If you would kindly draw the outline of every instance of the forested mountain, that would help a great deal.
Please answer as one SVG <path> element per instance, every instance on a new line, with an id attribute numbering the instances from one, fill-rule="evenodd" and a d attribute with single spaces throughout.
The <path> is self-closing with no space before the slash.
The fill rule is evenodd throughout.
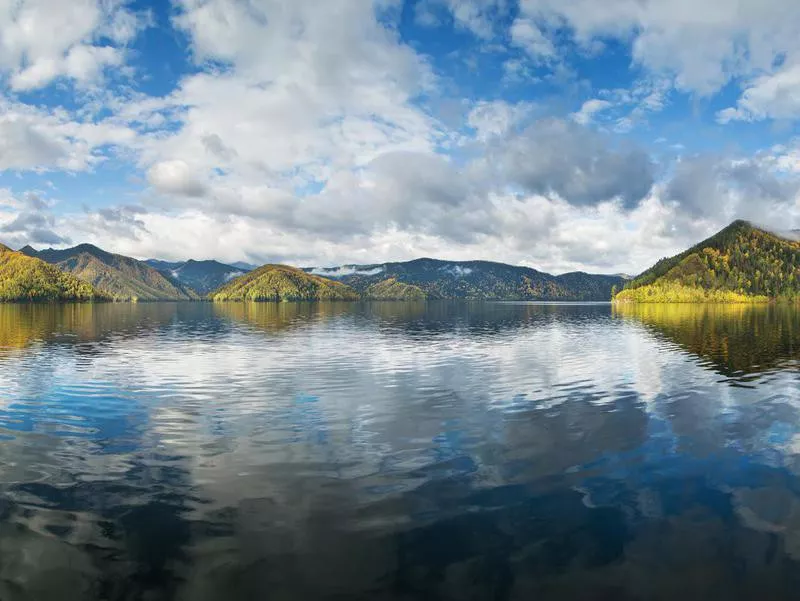
<path id="1" fill-rule="evenodd" d="M 371 300 L 388 300 L 417 301 L 426 299 L 426 294 L 422 289 L 417 286 L 400 282 L 393 278 L 389 278 L 368 286 L 362 295 L 365 298 Z"/>
<path id="2" fill-rule="evenodd" d="M 169 272 L 181 266 L 185 263 L 184 261 L 172 262 L 155 259 L 147 259 L 142 262 L 160 271 L 165 271 Z"/>
<path id="3" fill-rule="evenodd" d="M 430 299 L 459 298 L 466 299 L 513 300 L 609 301 L 614 286 L 621 287 L 625 280 L 619 276 L 595 275 L 578 272 L 555 276 L 531 268 L 484 261 L 454 262 L 424 258 L 406 262 L 365 265 L 349 265 L 332 268 L 305 268 L 307 272 L 334 279 L 350 286 L 365 296 L 380 297 L 388 292 L 389 296 L 397 294 L 399 284 L 413 286 Z"/>
<path id="4" fill-rule="evenodd" d="M 205 295 L 218 288 L 235 278 L 244 275 L 247 271 L 233 266 L 224 264 L 214 260 L 206 260 L 198 261 L 190 259 L 184 262 L 172 263 L 150 259 L 144 262 L 170 277 L 174 278 L 201 294 Z"/>
<path id="5" fill-rule="evenodd" d="M 30 257 L 35 257 L 53 265 L 62 271 L 89 283 L 115 300 L 136 300 L 143 301 L 166 300 L 190 300 L 199 298 L 196 292 L 175 279 L 168 276 L 141 261 L 128 257 L 107 252 L 90 244 L 83 244 L 72 248 L 61 250 L 47 249 L 39 252 L 28 245 L 19 251 Z"/>
<path id="6" fill-rule="evenodd" d="M 19 301 L 77 301 L 108 300 L 107 296 L 97 290 L 90 284 L 67 273 L 41 260 L 10 249 L 0 243 L 0 301 L 6 302 Z"/>
<path id="7" fill-rule="evenodd" d="M 302 270 L 284 265 L 274 265 L 268 264 L 233 280 L 211 294 L 213 301 L 239 301 L 243 300 L 256 301 L 335 300 L 358 300 L 359 296 L 357 292 L 342 283 L 307 273 Z"/>
<path id="8" fill-rule="evenodd" d="M 651 268 L 627 283 L 614 299 L 618 301 L 649 302 L 720 302 L 765 301 L 769 299 L 797 299 L 800 295 L 800 242 L 760 229 L 745 221 L 735 221 L 717 234 L 676 256 L 660 260 Z"/>

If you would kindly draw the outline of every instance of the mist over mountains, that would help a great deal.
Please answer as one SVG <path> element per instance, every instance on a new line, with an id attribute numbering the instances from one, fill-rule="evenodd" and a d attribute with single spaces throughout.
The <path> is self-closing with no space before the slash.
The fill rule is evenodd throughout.
<path id="1" fill-rule="evenodd" d="M 320 268 L 310 267 L 301 269 L 283 265 L 267 265 L 254 269 L 248 264 L 229 265 L 213 260 L 166 261 L 157 259 L 140 260 L 112 253 L 89 244 L 82 244 L 71 248 L 38 250 L 29 245 L 20 249 L 19 254 L 42 261 L 92 286 L 93 293 L 118 301 L 183 301 L 210 298 L 218 300 L 318 300 L 323 299 L 414 300 L 437 299 L 581 301 L 608 301 L 613 287 L 625 283 L 622 277 L 576 272 L 555 276 L 531 268 L 486 261 L 445 261 L 427 258 L 370 265 L 348 265 Z"/>
<path id="2" fill-rule="evenodd" d="M 28 245 L 16 252 L 4 246 L 0 250 L 4 263 L 3 300 L 65 300 L 166 301 L 214 300 L 218 301 L 363 300 L 411 301 L 453 299 L 495 301 L 648 302 L 747 302 L 800 298 L 800 242 L 796 232 L 777 234 L 739 219 L 710 238 L 671 258 L 664 258 L 636 277 L 575 272 L 553 275 L 532 268 L 488 261 L 452 261 L 424 258 L 409 261 L 302 268 L 272 263 L 250 270 L 212 260 L 165 261 L 156 259 L 142 261 L 83 244 L 71 248 L 38 250 Z"/>

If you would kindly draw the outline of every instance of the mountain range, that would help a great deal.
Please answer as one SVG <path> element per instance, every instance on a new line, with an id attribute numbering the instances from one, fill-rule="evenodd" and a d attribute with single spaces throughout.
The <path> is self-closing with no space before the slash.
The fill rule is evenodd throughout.
<path id="1" fill-rule="evenodd" d="M 75 301 L 108 300 L 109 297 L 96 290 L 92 285 L 45 262 L 25 255 L 0 244 L 0 301 Z"/>
<path id="2" fill-rule="evenodd" d="M 0 300 L 53 300 L 180 301 L 207 299 L 218 301 L 351 300 L 432 300 L 437 299 L 583 301 L 649 302 L 751 302 L 800 298 L 800 241 L 795 233 L 775 234 L 743 221 L 736 221 L 710 238 L 673 257 L 663 259 L 638 276 L 602 275 L 574 272 L 556 276 L 530 268 L 486 261 L 446 261 L 424 258 L 403 262 L 301 268 L 269 264 L 252 270 L 211 260 L 171 262 L 154 259 L 142 261 L 83 244 L 72 248 L 36 250 L 28 245 L 17 252 L 0 245 Z"/>
<path id="3" fill-rule="evenodd" d="M 110 253 L 90 244 L 83 244 L 70 248 L 61 250 L 49 249 L 38 251 L 30 246 L 20 249 L 20 253 L 29 257 L 39 259 L 56 267 L 62 272 L 70 274 L 88 283 L 117 301 L 193 300 L 197 300 L 201 297 L 190 287 L 142 262 L 132 258 Z"/>
<path id="4" fill-rule="evenodd" d="M 351 287 L 367 298 L 387 300 L 415 298 L 438 299 L 512 300 L 584 301 L 608 301 L 611 297 L 612 288 L 624 284 L 625 280 L 621 276 L 599 275 L 576 272 L 555 276 L 530 268 L 486 261 L 471 261 L 459 262 L 422 258 L 411 261 L 364 265 L 348 265 L 330 268 L 304 268 L 305 272 L 336 280 Z"/>
<path id="5" fill-rule="evenodd" d="M 18 252 L 5 249 L 10 253 L 54 267 L 57 271 L 40 266 L 35 282 L 39 282 L 43 274 L 67 274 L 89 285 L 80 298 L 105 298 L 118 301 L 198 300 L 204 298 L 216 300 L 416 300 L 452 298 L 498 300 L 537 300 L 604 301 L 610 298 L 612 287 L 622 285 L 625 280 L 618 276 L 595 275 L 578 272 L 555 276 L 530 268 L 483 261 L 456 262 L 427 259 L 382 264 L 300 269 L 283 265 L 267 265 L 251 270 L 249 264 L 230 265 L 211 260 L 174 262 L 151 259 L 144 261 L 108 252 L 90 244 L 83 244 L 70 248 L 37 250 L 27 245 Z M 16 277 L 21 280 L 7 290 L 27 290 L 34 282 L 28 282 L 32 272 L 21 269 Z M 17 297 L 8 292 L 2 300 L 25 300 L 30 297 L 23 292 Z M 60 296 L 52 290 L 48 298 L 55 300 Z M 22 265 L 17 259 L 13 265 Z"/>

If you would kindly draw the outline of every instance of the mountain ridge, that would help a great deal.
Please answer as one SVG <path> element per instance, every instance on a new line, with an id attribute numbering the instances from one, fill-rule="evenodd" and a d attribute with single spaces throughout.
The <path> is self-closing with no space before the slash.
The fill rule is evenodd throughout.
<path id="1" fill-rule="evenodd" d="M 50 248 L 39 251 L 28 245 L 19 250 L 22 254 L 45 261 L 61 270 L 91 284 L 115 300 L 130 301 L 183 300 L 196 300 L 200 297 L 195 291 L 144 263 L 135 259 L 106 251 L 92 244 L 84 243 L 71 248 L 57 249 Z"/>
<path id="2" fill-rule="evenodd" d="M 661 275 L 664 267 L 672 267 L 696 248 L 689 249 L 666 264 L 663 260 L 636 278 L 628 279 L 621 274 L 611 275 L 575 271 L 554 275 L 533 268 L 486 260 L 450 261 L 421 256 L 411 261 L 300 268 L 271 264 L 256 268 L 257 277 L 248 279 L 249 274 L 233 266 L 212 259 L 169 262 L 156 259 L 142 261 L 109 252 L 91 244 L 85 243 L 71 248 L 57 250 L 50 248 L 39 251 L 27 244 L 19 253 L 41 259 L 94 285 L 117 300 L 198 300 L 202 297 L 217 299 L 230 297 L 269 300 L 336 298 L 375 300 L 413 300 L 436 299 L 577 301 L 608 301 L 616 289 L 630 289 L 642 285 L 649 274 Z M 300 278 L 301 273 L 312 278 L 307 280 Z M 735 222 L 728 229 L 744 222 Z"/>
<path id="3" fill-rule="evenodd" d="M 780 235 L 743 220 L 736 220 L 715 234 L 673 257 L 664 258 L 628 282 L 613 298 L 618 302 L 763 302 L 776 299 L 795 300 L 800 297 L 800 242 Z"/>
<path id="4" fill-rule="evenodd" d="M 310 274 L 298 268 L 283 265 L 267 264 L 235 279 L 210 294 L 212 301 L 270 301 L 345 300 L 350 301 L 359 300 L 359 294 L 351 288 L 337 281 Z"/>
<path id="5" fill-rule="evenodd" d="M 111 300 L 108 296 L 99 291 L 90 284 L 70 274 L 66 273 L 42 260 L 11 249 L 0 243 L 0 302 L 34 302 Z"/>
<path id="6" fill-rule="evenodd" d="M 390 279 L 396 284 L 413 286 L 421 290 L 428 299 L 458 298 L 480 300 L 553 300 L 576 301 L 606 301 L 610 299 L 613 286 L 621 287 L 625 280 L 619 276 L 571 272 L 555 276 L 533 268 L 486 260 L 451 261 L 423 257 L 404 262 L 392 262 L 369 264 L 348 264 L 335 267 L 307 267 L 302 269 L 306 272 L 337 280 L 352 287 L 360 293 L 369 296 L 368 289 Z"/>
<path id="7" fill-rule="evenodd" d="M 235 278 L 246 274 L 247 270 L 237 268 L 232 265 L 222 263 L 213 259 L 201 260 L 190 259 L 179 262 L 170 262 L 153 259 L 147 259 L 146 263 L 168 276 L 176 279 L 201 294 L 206 295 L 221 287 L 226 283 Z"/>

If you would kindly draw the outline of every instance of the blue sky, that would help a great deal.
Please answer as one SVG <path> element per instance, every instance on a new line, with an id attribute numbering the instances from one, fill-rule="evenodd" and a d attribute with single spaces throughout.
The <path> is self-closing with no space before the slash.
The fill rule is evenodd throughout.
<path id="1" fill-rule="evenodd" d="M 800 7 L 790 0 L 605 0 L 195 0 L 150 1 L 98 0 L 22 0 L 0 5 L 2 108 L 0 112 L 0 240 L 11 246 L 64 246 L 87 241 L 132 256 L 170 259 L 205 258 L 316 265 L 408 259 L 420 256 L 498 260 L 553 271 L 636 272 L 741 217 L 778 230 L 799 227 L 800 153 L 795 135 L 800 106 Z"/>

